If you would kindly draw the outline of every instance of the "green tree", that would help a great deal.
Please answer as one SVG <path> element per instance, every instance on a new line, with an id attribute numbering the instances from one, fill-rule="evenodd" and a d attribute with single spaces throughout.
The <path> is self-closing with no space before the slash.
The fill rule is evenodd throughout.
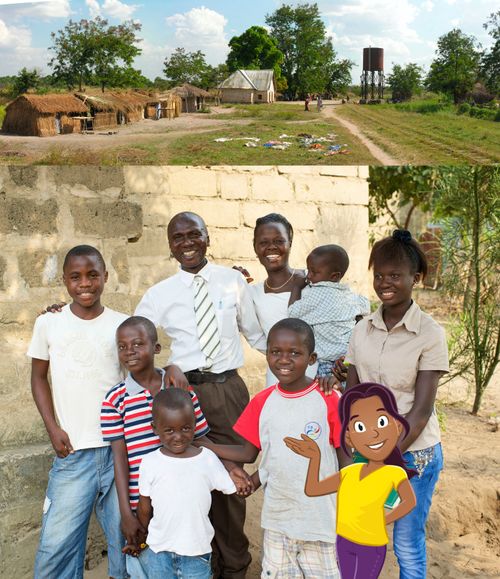
<path id="1" fill-rule="evenodd" d="M 442 245 L 444 267 L 442 276 L 443 288 L 447 301 L 457 305 L 457 313 L 452 317 L 449 335 L 450 363 L 451 367 L 450 378 L 460 375 L 473 380 L 475 392 L 472 414 L 476 415 L 480 408 L 482 397 L 499 363 L 500 349 L 500 286 L 498 282 L 498 265 L 500 261 L 500 166 L 461 166 L 452 168 L 442 168 L 435 199 L 435 218 L 440 219 L 443 228 Z"/>
<path id="2" fill-rule="evenodd" d="M 439 38 L 436 57 L 432 63 L 427 78 L 427 85 L 430 90 L 437 92 L 443 92 L 448 95 L 452 96 L 455 104 L 464 100 L 477 79 L 480 55 L 475 38 L 467 35 L 457 28 Z"/>
<path id="3" fill-rule="evenodd" d="M 82 91 L 83 84 L 92 80 L 101 86 L 103 90 L 106 85 L 112 84 L 118 78 L 123 78 L 132 73 L 132 61 L 142 50 L 135 45 L 141 40 L 135 35 L 141 28 L 141 24 L 132 21 L 128 21 L 116 26 L 108 26 L 108 21 L 99 17 L 92 20 L 69 21 L 67 25 L 61 30 L 51 33 L 53 45 L 48 49 L 54 51 L 54 57 L 49 61 L 49 65 L 53 70 L 53 75 L 56 80 L 63 80 L 70 89 L 76 86 Z"/>
<path id="4" fill-rule="evenodd" d="M 302 98 L 308 93 L 323 93 L 331 79 L 331 68 L 336 56 L 331 40 L 326 34 L 325 26 L 319 13 L 318 4 L 300 4 L 296 6 L 283 5 L 274 12 L 266 16 L 266 22 L 271 30 L 270 34 L 276 41 L 279 49 L 283 55 L 282 74 L 286 78 L 288 87 L 286 93 L 291 98 Z"/>
<path id="5" fill-rule="evenodd" d="M 233 72 L 238 69 L 252 69 L 256 70 L 269 69 L 274 71 L 276 80 L 281 77 L 281 64 L 284 58 L 283 53 L 279 50 L 276 40 L 270 36 L 265 28 L 258 26 L 252 26 L 239 36 L 234 36 L 229 42 L 230 51 L 228 55 L 226 63 L 230 72 Z"/>
<path id="6" fill-rule="evenodd" d="M 415 95 L 420 93 L 421 91 L 423 80 L 423 69 L 415 63 L 410 63 L 405 66 L 394 64 L 393 67 L 392 72 L 387 78 L 387 82 L 391 89 L 392 93 L 392 98 L 398 100 L 409 100 Z"/>
<path id="7" fill-rule="evenodd" d="M 327 84 L 325 88 L 326 92 L 333 95 L 346 94 L 352 81 L 351 74 L 351 70 L 355 63 L 349 59 L 335 60 L 330 64 Z"/>
<path id="8" fill-rule="evenodd" d="M 24 66 L 14 78 L 12 86 L 12 96 L 17 96 L 26 92 L 30 89 L 35 89 L 39 87 L 42 81 L 42 79 L 36 68 L 29 70 Z"/>
<path id="9" fill-rule="evenodd" d="M 426 211 L 430 210 L 439 175 L 437 168 L 429 166 L 419 167 L 407 165 L 381 167 L 371 166 L 369 176 L 369 223 L 374 223 L 383 216 L 389 215 L 392 223 L 397 228 L 410 229 L 411 217 L 417 208 Z"/>
<path id="10" fill-rule="evenodd" d="M 195 52 L 188 52 L 183 48 L 176 48 L 169 58 L 165 58 L 163 71 L 167 79 L 169 79 L 171 87 L 186 83 L 194 84 L 199 86 L 204 85 L 204 81 L 210 73 L 210 67 L 205 60 L 205 54 L 199 50 Z"/>
<path id="11" fill-rule="evenodd" d="M 494 40 L 493 46 L 487 51 L 483 52 L 481 59 L 481 64 L 480 68 L 481 76 L 487 88 L 495 94 L 500 95 L 500 10 L 495 13 L 491 13 L 489 19 L 483 26 Z"/>

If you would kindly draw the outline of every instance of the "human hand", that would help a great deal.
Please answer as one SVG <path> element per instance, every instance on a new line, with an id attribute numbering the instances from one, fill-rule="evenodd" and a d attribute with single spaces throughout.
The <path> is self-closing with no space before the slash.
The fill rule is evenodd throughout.
<path id="1" fill-rule="evenodd" d="M 346 356 L 342 356 L 336 360 L 333 367 L 332 372 L 339 382 L 344 382 L 347 378 L 347 371 L 349 364 L 344 362 Z"/>
<path id="2" fill-rule="evenodd" d="M 49 436 L 52 445 L 56 454 L 60 458 L 64 458 L 71 454 L 75 452 L 70 441 L 68 434 L 62 429 L 56 425 L 48 431 Z"/>
<path id="3" fill-rule="evenodd" d="M 122 553 L 127 554 L 134 557 L 138 557 L 142 549 L 140 545 L 134 544 L 126 544 L 122 549 Z"/>
<path id="4" fill-rule="evenodd" d="M 177 365 L 170 365 L 165 367 L 165 381 L 168 385 L 180 388 L 184 390 L 188 390 L 190 386 L 184 374 Z"/>
<path id="5" fill-rule="evenodd" d="M 245 278 L 248 284 L 254 281 L 254 279 L 248 271 L 248 270 L 242 267 L 243 266 L 238 266 L 234 265 L 232 269 L 234 269 L 240 272 Z"/>
<path id="6" fill-rule="evenodd" d="M 237 495 L 244 497 L 248 496 L 254 492 L 254 487 L 253 482 L 250 476 L 242 467 L 236 466 L 229 471 L 229 475 L 236 487 L 237 491 Z"/>
<path id="7" fill-rule="evenodd" d="M 134 513 L 131 511 L 126 516 L 121 518 L 121 529 L 124 536 L 128 545 L 140 545 L 146 535 L 146 531 L 139 521 Z"/>
<path id="8" fill-rule="evenodd" d="M 329 376 L 318 377 L 317 380 L 320 390 L 327 396 L 331 395 L 335 391 L 342 392 L 342 388 L 341 384 L 334 374 Z"/>
<path id="9" fill-rule="evenodd" d="M 319 459 L 321 455 L 320 450 L 316 442 L 306 435 L 302 433 L 301 436 L 302 440 L 297 439 L 290 437 L 285 437 L 284 441 L 287 447 L 295 453 L 310 459 L 317 457 Z"/>
<path id="10" fill-rule="evenodd" d="M 62 307 L 66 305 L 66 302 L 60 302 L 48 306 L 37 315 L 42 315 L 46 313 L 60 313 L 62 309 Z"/>

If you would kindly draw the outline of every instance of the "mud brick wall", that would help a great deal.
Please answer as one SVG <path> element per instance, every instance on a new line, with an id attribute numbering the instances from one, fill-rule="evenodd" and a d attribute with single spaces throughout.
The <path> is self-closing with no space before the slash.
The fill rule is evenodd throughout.
<path id="1" fill-rule="evenodd" d="M 368 257 L 368 167 L 137 167 L 59 167 L 0 167 L 0 337 L 4 352 L 0 362 L 0 485 L 2 518 L 0 524 L 0 577 L 30 577 L 39 529 L 44 493 L 52 454 L 43 425 L 31 397 L 30 386 L 30 362 L 25 355 L 36 315 L 46 305 L 66 297 L 61 281 L 61 269 L 64 255 L 72 246 L 83 243 L 94 245 L 102 251 L 110 273 L 102 302 L 112 308 L 131 313 L 147 288 L 178 269 L 169 255 L 166 230 L 170 217 L 185 209 L 203 215 L 208 227 L 211 241 L 208 257 L 223 265 L 241 264 L 249 269 L 256 280 L 264 279 L 265 271 L 256 260 L 252 246 L 253 227 L 256 218 L 271 212 L 284 213 L 294 226 L 295 234 L 292 250 L 292 267 L 303 267 L 308 252 L 317 245 L 333 242 L 345 247 L 352 261 L 346 279 L 358 291 L 368 293 L 370 284 L 366 269 Z M 242 373 L 253 393 L 261 388 L 265 365 L 263 356 L 245 346 L 246 363 Z M 105 545 L 94 523 L 89 538 L 88 563 L 98 560 Z M 168 341 L 162 336 L 164 349 L 158 361 L 164 364 L 168 355 Z"/>

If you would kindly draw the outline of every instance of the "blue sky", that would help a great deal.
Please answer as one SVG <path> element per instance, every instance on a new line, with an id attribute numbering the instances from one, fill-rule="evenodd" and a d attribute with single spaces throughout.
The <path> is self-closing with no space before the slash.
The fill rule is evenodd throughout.
<path id="1" fill-rule="evenodd" d="M 162 76 L 163 60 L 177 47 L 183 46 L 187 51 L 202 50 L 211 64 L 224 62 L 228 51 L 227 44 L 232 36 L 240 34 L 251 25 L 264 25 L 266 15 L 280 6 L 283 2 L 274 0 L 252 0 L 248 2 L 229 0 L 199 2 L 190 0 L 43 0 L 28 2 L 24 0 L 7 2 L 0 0 L 0 76 L 17 73 L 23 66 L 30 68 L 37 67 L 45 74 L 51 72 L 46 63 L 49 59 L 50 33 L 61 29 L 70 18 L 74 20 L 100 15 L 114 24 L 131 18 L 142 23 L 142 55 L 136 59 L 135 65 L 148 77 Z M 454 27 L 460 27 L 465 33 L 473 35 L 486 47 L 492 43 L 482 26 L 490 13 L 498 9 L 498 0 L 318 0 L 318 4 L 328 33 L 332 36 L 335 48 L 340 58 L 349 58 L 357 64 L 353 69 L 353 78 L 356 83 L 361 72 L 362 48 L 366 46 L 382 46 L 385 50 L 385 72 L 390 72 L 393 63 L 401 64 L 416 62 L 427 70 L 434 57 L 437 39 Z M 288 4 L 301 3 L 289 0 Z"/>

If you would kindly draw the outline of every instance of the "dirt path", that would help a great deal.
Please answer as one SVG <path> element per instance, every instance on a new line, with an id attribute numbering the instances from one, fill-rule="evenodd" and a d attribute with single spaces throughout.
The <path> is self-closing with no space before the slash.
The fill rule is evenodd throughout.
<path id="1" fill-rule="evenodd" d="M 337 106 L 343 106 L 335 103 L 324 105 L 322 112 L 323 116 L 334 119 L 346 128 L 363 143 L 374 157 L 384 165 L 400 165 L 403 163 L 392 157 L 375 144 L 353 123 L 343 118 L 337 114 L 335 110 Z"/>

